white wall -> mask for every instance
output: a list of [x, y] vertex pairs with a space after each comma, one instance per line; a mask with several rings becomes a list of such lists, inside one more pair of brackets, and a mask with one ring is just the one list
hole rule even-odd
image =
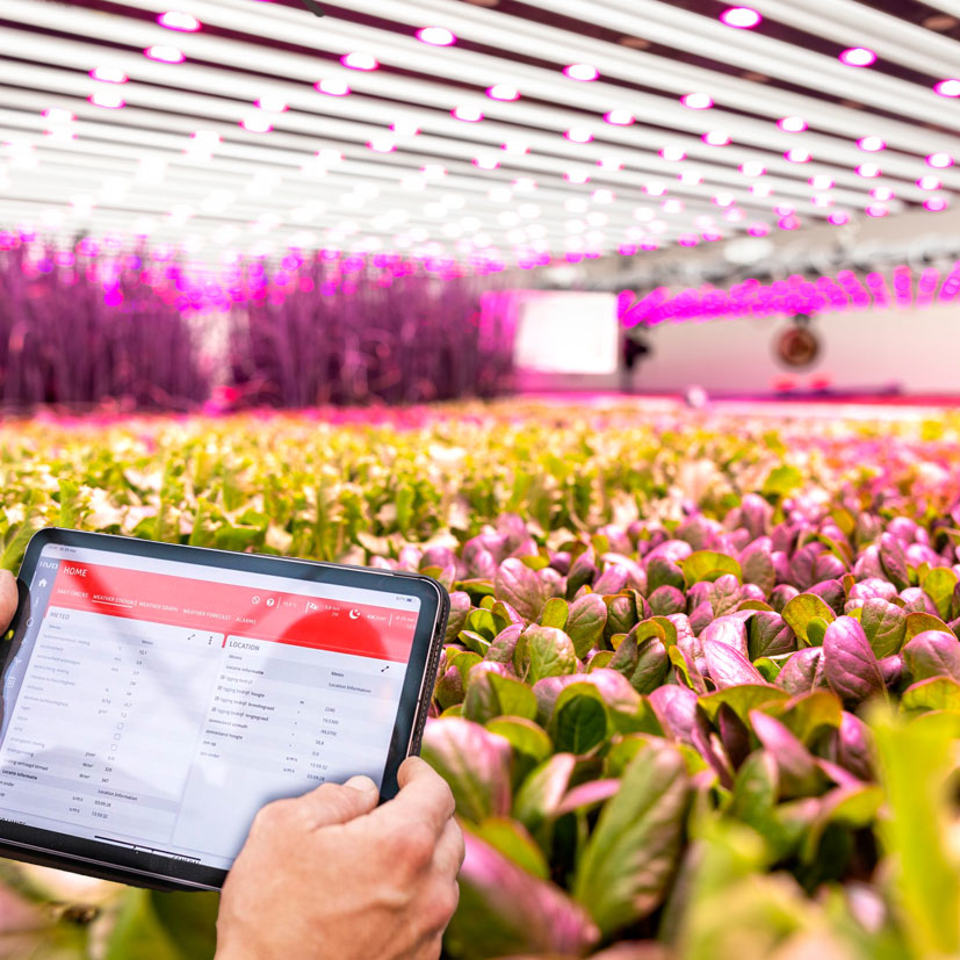
[[790, 371], [774, 359], [774, 340], [789, 324], [783, 319], [717, 320], [660, 325], [649, 332], [652, 354], [640, 362], [634, 374], [634, 387], [645, 392], [674, 392], [694, 384], [716, 393], [769, 393], [776, 381], [792, 376], [803, 389], [812, 378], [828, 377], [834, 390], [874, 390], [896, 385], [908, 394], [960, 393], [960, 302], [953, 304], [939, 304], [923, 310], [866, 312], [861, 314], [827, 314], [814, 319], [812, 327], [819, 334], [823, 348], [816, 364], [801, 371]]

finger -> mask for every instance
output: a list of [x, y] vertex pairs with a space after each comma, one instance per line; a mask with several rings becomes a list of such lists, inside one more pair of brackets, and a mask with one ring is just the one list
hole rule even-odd
[[393, 819], [408, 823], [415, 820], [428, 823], [436, 838], [440, 836], [455, 811], [455, 801], [448, 785], [425, 761], [412, 756], [405, 761], [398, 772], [398, 782], [401, 788], [397, 796], [377, 809], [371, 816], [383, 820]]
[[369, 777], [360, 776], [352, 778], [342, 785], [330, 783], [322, 785], [311, 792], [290, 802], [298, 806], [296, 812], [305, 822], [308, 829], [316, 829], [337, 824], [343, 824], [369, 813], [376, 808], [379, 801], [379, 789]]
[[5, 632], [8, 628], [18, 606], [19, 597], [16, 579], [9, 570], [4, 569], [0, 571], [0, 632]]
[[465, 845], [462, 830], [455, 819], [450, 819], [447, 824], [437, 844], [434, 856], [434, 866], [436, 871], [445, 877], [455, 878], [459, 872], [465, 857]]

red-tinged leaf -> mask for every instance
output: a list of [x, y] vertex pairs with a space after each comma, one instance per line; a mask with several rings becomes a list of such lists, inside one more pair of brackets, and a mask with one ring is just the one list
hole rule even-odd
[[824, 638], [824, 675], [830, 687], [844, 702], [859, 703], [873, 696], [883, 693], [885, 689], [883, 677], [876, 657], [860, 624], [852, 617], [842, 617], [829, 625]]
[[764, 684], [765, 680], [757, 669], [733, 647], [719, 641], [703, 640], [704, 675], [710, 679], [721, 689], [741, 684]]
[[555, 885], [535, 877], [479, 838], [465, 831], [466, 857], [459, 876], [460, 905], [446, 933], [445, 941], [448, 954], [461, 960], [485, 960], [489, 957], [536, 953], [581, 956], [597, 942], [600, 934], [586, 911]]
[[632, 760], [624, 773], [620, 790], [605, 806], [578, 862], [572, 888], [574, 898], [588, 909], [604, 936], [609, 936], [650, 914], [662, 901], [678, 866], [690, 786], [683, 757], [676, 747], [662, 743], [649, 745]]
[[619, 779], [604, 779], [591, 781], [580, 785], [570, 790], [558, 806], [556, 813], [558, 817], [570, 813], [589, 810], [602, 804], [617, 793], [622, 783]]
[[938, 676], [945, 676], [960, 681], [960, 642], [953, 633], [937, 630], [927, 630], [913, 637], [902, 649], [904, 664], [911, 682], [915, 682]]
[[746, 629], [742, 618], [731, 616], [721, 616], [714, 620], [700, 633], [699, 638], [704, 641], [715, 641], [725, 644], [734, 650], [744, 658], [748, 658], [749, 654]]
[[461, 718], [452, 717], [432, 720], [427, 724], [423, 742], [422, 756], [448, 783], [457, 802], [458, 814], [477, 823], [487, 817], [505, 815], [510, 811], [511, 797], [510, 764], [511, 748], [505, 740], [486, 731], [483, 727]]

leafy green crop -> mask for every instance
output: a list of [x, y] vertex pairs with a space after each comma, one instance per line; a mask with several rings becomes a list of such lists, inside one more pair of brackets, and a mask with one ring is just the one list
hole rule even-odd
[[[957, 739], [960, 734], [960, 448], [957, 422], [946, 416], [933, 434], [924, 424], [740, 419], [631, 406], [587, 408], [517, 402], [406, 411], [104, 422], [30, 422], [0, 427], [0, 545], [3, 565], [15, 569], [32, 530], [50, 523], [223, 548], [334, 560], [429, 573], [449, 588], [452, 607], [423, 754], [451, 784], [467, 838], [461, 905], [445, 939], [450, 960], [502, 957], [733, 960], [792, 958], [922, 960], [960, 956], [960, 812], [957, 808]], [[191, 959], [211, 956], [216, 897], [150, 894], [4, 862], [12, 920], [0, 919], [5, 956]]]

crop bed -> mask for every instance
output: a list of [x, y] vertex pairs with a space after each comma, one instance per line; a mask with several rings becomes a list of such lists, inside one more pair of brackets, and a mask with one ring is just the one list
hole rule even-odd
[[[0, 538], [3, 565], [15, 570], [31, 530], [48, 523], [202, 545], [425, 571], [445, 582], [453, 607], [423, 752], [454, 790], [468, 845], [460, 907], [445, 941], [448, 957], [761, 960], [955, 957], [960, 954], [960, 826], [956, 769], [960, 731], [960, 419], [955, 414], [836, 417], [697, 412], [662, 404], [507, 402], [407, 410], [108, 421], [44, 419], [0, 426]], [[212, 956], [214, 896], [149, 894], [36, 868], [0, 863], [0, 955], [179, 960]]]

